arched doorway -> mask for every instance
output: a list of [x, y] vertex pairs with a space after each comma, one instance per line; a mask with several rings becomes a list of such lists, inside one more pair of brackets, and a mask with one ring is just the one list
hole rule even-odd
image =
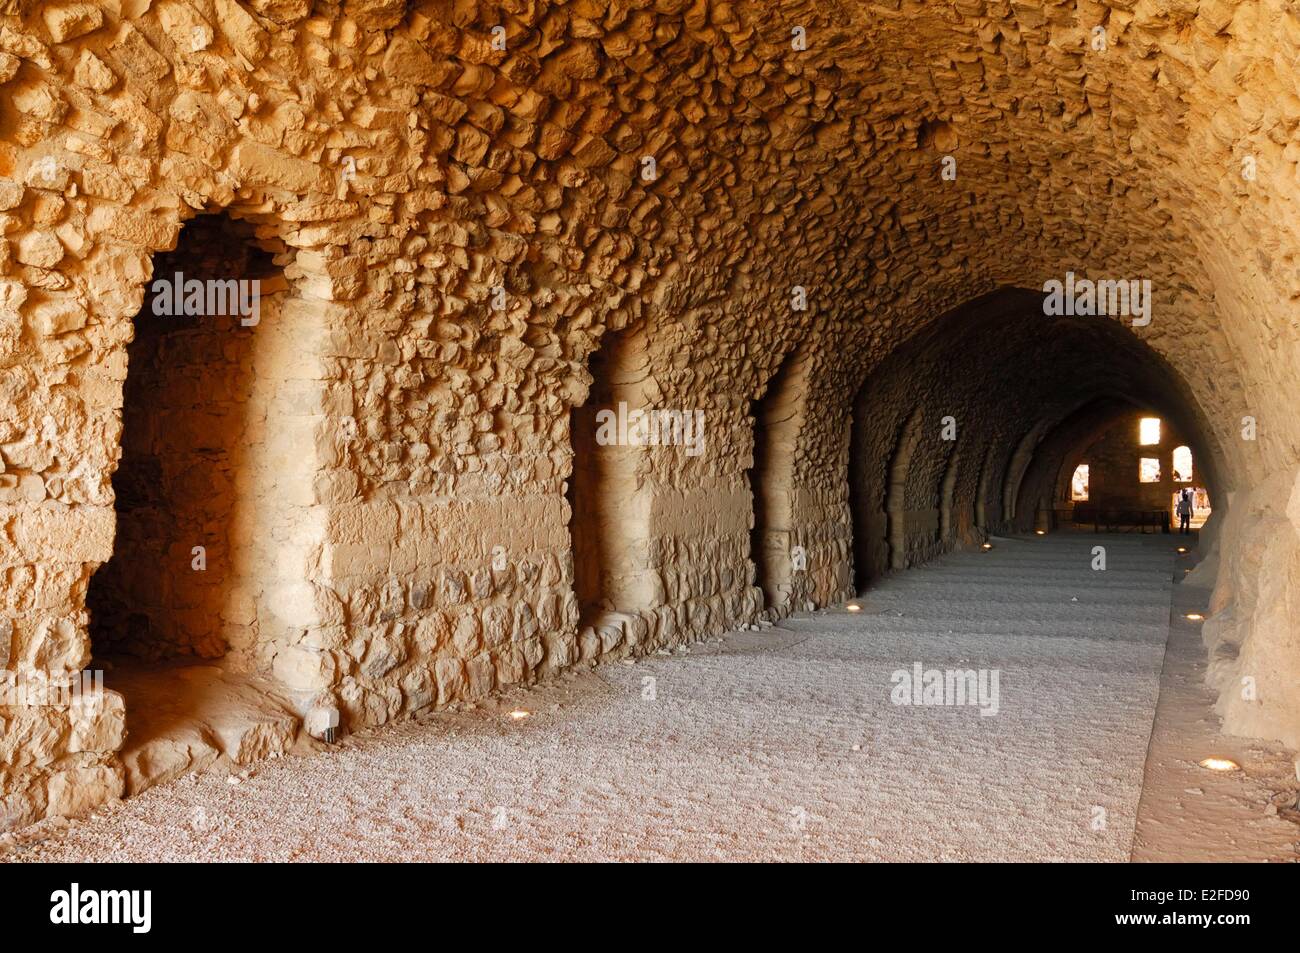
[[93, 574], [87, 592], [93, 667], [106, 669], [105, 684], [126, 697], [128, 741], [122, 752], [129, 794], [211, 763], [224, 754], [239, 763], [288, 750], [300, 721], [288, 701], [276, 696], [270, 668], [284, 625], [268, 607], [282, 578], [297, 571], [279, 549], [296, 519], [283, 503], [312, 465], [312, 455], [288, 445], [285, 437], [295, 416], [292, 371], [277, 343], [289, 290], [278, 256], [287, 249], [258, 239], [250, 226], [223, 215], [203, 215], [186, 224], [173, 251], [158, 254], [127, 352], [119, 462], [113, 480], [117, 526], [112, 557]]

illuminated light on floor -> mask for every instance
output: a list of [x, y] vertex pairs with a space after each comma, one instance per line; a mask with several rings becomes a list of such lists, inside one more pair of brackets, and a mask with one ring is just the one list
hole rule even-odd
[[986, 542], [982, 544], [981, 549], [985, 551], [991, 550], [994, 546], [990, 543]]
[[509, 716], [512, 720], [519, 721], [529, 718], [532, 713], [526, 710], [520, 709], [510, 711]]
[[1177, 552], [1184, 555], [1188, 551], [1186, 547], [1181, 547], [1181, 546], [1177, 548]]
[[860, 612], [862, 608], [859, 604], [853, 603], [849, 603], [846, 607], [847, 611], [852, 612]]
[[1046, 535], [1046, 531], [1042, 530], [1036, 530], [1035, 532], [1037, 536], [1038, 535], [1043, 536], [1041, 535]]
[[1199, 613], [1189, 613], [1185, 615], [1185, 618], [1191, 621], [1202, 621], [1205, 617]]
[[1225, 758], [1209, 757], [1199, 762], [1200, 766], [1207, 769], [1217, 771], [1227, 771], [1240, 770], [1240, 766], [1236, 762]]

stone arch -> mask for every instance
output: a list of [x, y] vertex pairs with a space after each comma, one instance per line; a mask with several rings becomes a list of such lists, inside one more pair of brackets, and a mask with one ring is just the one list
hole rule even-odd
[[[1113, 425], [1116, 418], [1134, 408], [1127, 400], [1117, 396], [1105, 396], [1078, 408], [1059, 422], [1043, 437], [1022, 479], [1022, 491], [1041, 501], [1041, 508], [1046, 511], [1073, 510], [1070, 485], [1076, 465], [1084, 461], [1084, 452], [1093, 441]], [[1022, 513], [1016, 528], [1027, 531], [1035, 527]]]
[[1002, 520], [1012, 522], [1016, 519], [1018, 498], [1021, 481], [1044, 431], [1048, 425], [1046, 421], [1040, 420], [1018, 441], [1005, 469], [1002, 493]]
[[877, 463], [866, 450], [865, 445], [868, 439], [868, 425], [863, 405], [860, 401], [853, 406], [849, 428], [849, 441], [847, 492], [848, 506], [852, 527], [854, 589], [860, 593], [877, 573], [885, 561], [878, 556], [877, 537], [883, 546], [885, 529], [882, 514], [876, 514], [882, 503], [873, 490], [879, 482], [876, 478]]
[[936, 542], [942, 545], [950, 545], [956, 533], [953, 522], [953, 506], [961, 456], [961, 449], [955, 442], [944, 467], [944, 473], [939, 493], [940, 501], [939, 527], [937, 533]]
[[[337, 450], [321, 439], [326, 399], [319, 349], [329, 308], [303, 295], [302, 279], [310, 274], [264, 212], [240, 204], [188, 217], [170, 248], [155, 254], [126, 353], [122, 399], [121, 456], [113, 476], [117, 522], [115, 545], [88, 582], [87, 604], [95, 661], [121, 653], [147, 661], [173, 659], [183, 668], [158, 670], [118, 658], [106, 682], [121, 689], [138, 714], [123, 754], [128, 790], [134, 792], [224, 754], [236, 760], [284, 752], [292, 742], [298, 720], [320, 704], [330, 707], [331, 678], [318, 650], [323, 625], [341, 620], [330, 608], [320, 558]], [[216, 661], [217, 667], [182, 667], [194, 658]], [[241, 703], [216, 707], [207, 700], [237, 696]], [[175, 742], [180, 736], [211, 739], [211, 745]]]
[[833, 603], [853, 596], [856, 566], [854, 501], [856, 496], [852, 474], [853, 413], [845, 413], [842, 394], [856, 371], [840, 359], [834, 340], [813, 332], [797, 341], [798, 374], [802, 382], [795, 453], [791, 477], [791, 502], [795, 542], [806, 549], [808, 571], [794, 575], [791, 609], [808, 609]]
[[920, 439], [921, 412], [919, 406], [908, 418], [901, 429], [889, 466], [885, 506], [888, 522], [889, 568], [896, 570], [907, 568], [908, 562], [907, 513], [907, 490], [909, 469]]
[[988, 491], [991, 481], [991, 469], [993, 461], [993, 445], [988, 445], [985, 451], [979, 472], [979, 476], [974, 499], [974, 524], [977, 534], [985, 537], [990, 534], [988, 510]]
[[797, 575], [807, 572], [807, 542], [795, 533], [795, 468], [810, 368], [807, 353], [797, 348], [786, 355], [754, 404], [752, 413], [754, 441], [753, 464], [749, 471], [753, 518], [751, 553], [756, 572], [755, 582], [762, 591], [765, 606], [783, 614], [791, 609]]
[[644, 341], [632, 332], [614, 333], [589, 360], [592, 383], [586, 401], [571, 411], [570, 438], [574, 455], [568, 500], [572, 511], [570, 533], [574, 564], [574, 586], [579, 608], [579, 627], [592, 629], [607, 651], [626, 635], [621, 631], [639, 614], [663, 602], [652, 560], [650, 500], [641, 471], [641, 447], [633, 444], [637, 415], [651, 407], [648, 357]]

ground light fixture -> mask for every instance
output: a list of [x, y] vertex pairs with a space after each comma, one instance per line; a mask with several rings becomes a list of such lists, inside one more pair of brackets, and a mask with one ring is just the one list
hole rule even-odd
[[1181, 554], [1184, 554], [1188, 552], [1187, 547], [1179, 546], [1176, 551]]
[[849, 612], [860, 612], [862, 608], [860, 604], [854, 603], [848, 603], [846, 606], [846, 610]]
[[509, 712], [509, 718], [515, 721], [521, 721], [530, 717], [532, 713], [529, 711], [522, 709], [516, 709]]
[[1231, 759], [1215, 757], [1208, 757], [1199, 762], [1200, 766], [1209, 770], [1218, 771], [1229, 771], [1240, 770], [1240, 765]]
[[984, 542], [981, 546], [982, 551], [990, 551], [994, 546], [989, 542]]
[[1046, 535], [1046, 531], [1041, 529], [1035, 531], [1036, 535], [1037, 535], [1041, 536]]
[[1205, 618], [1201, 613], [1186, 613], [1185, 618], [1191, 621], [1201, 621]]

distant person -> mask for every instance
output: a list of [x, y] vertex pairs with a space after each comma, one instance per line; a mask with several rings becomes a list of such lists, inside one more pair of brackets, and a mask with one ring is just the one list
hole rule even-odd
[[1190, 522], [1193, 506], [1191, 491], [1184, 488], [1180, 493], [1176, 508], [1176, 512], [1179, 517], [1180, 528], [1179, 530], [1180, 534], [1190, 534]]

